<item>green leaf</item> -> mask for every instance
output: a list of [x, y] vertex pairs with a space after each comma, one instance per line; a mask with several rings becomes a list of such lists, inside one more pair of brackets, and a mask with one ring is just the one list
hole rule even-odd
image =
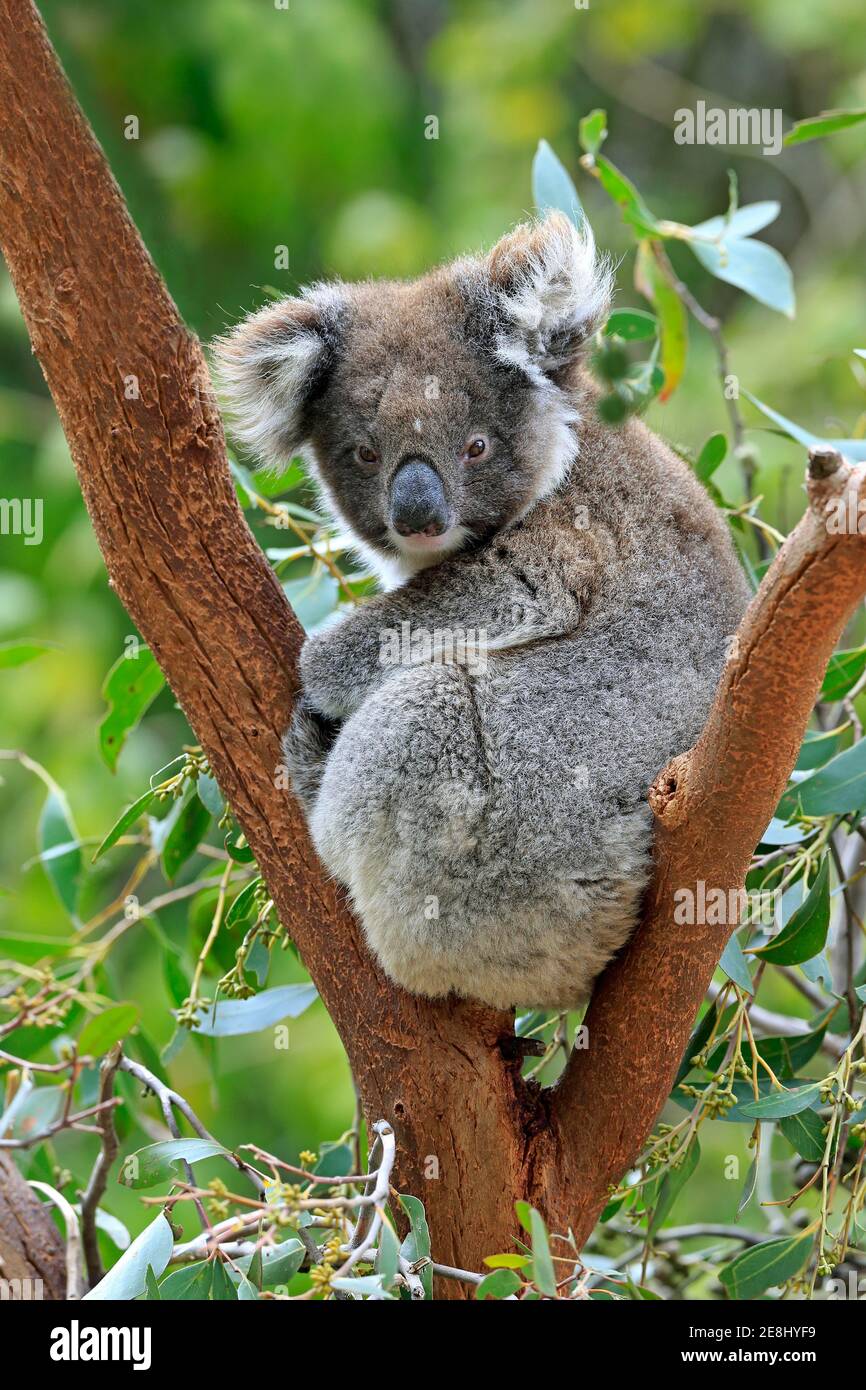
[[680, 1165], [668, 1171], [661, 1182], [648, 1229], [648, 1234], [653, 1235], [664, 1223], [681, 1191], [693, 1174], [700, 1160], [700, 1146], [696, 1137]]
[[635, 229], [641, 236], [659, 236], [664, 234], [664, 229], [647, 207], [635, 185], [603, 156], [596, 157], [585, 155], [582, 162], [599, 180], [610, 197], [621, 209], [624, 221]]
[[504, 1253], [483, 1258], [484, 1264], [491, 1268], [507, 1268], [517, 1270], [524, 1269], [532, 1263], [527, 1256], [514, 1253]]
[[542, 1293], [552, 1297], [556, 1296], [556, 1281], [546, 1226], [540, 1213], [532, 1207], [530, 1214], [532, 1251], [533, 1255], [533, 1282]]
[[308, 634], [317, 630], [336, 609], [339, 597], [339, 585], [335, 577], [328, 571], [318, 570], [303, 578], [286, 582], [282, 586], [285, 594], [298, 620]]
[[331, 1288], [343, 1292], [348, 1292], [356, 1296], [360, 1295], [380, 1301], [394, 1301], [397, 1296], [389, 1291], [385, 1290], [379, 1274], [355, 1277], [351, 1276], [332, 1279]]
[[[75, 922], [79, 894], [82, 859], [78, 835], [74, 825], [66, 796], [59, 786], [52, 784], [41, 813], [38, 829], [38, 840], [42, 862], [60, 901]], [[59, 853], [48, 853], [59, 848]]]
[[167, 1267], [173, 1248], [173, 1233], [165, 1216], [161, 1212], [133, 1242], [99, 1283], [84, 1296], [85, 1300], [103, 1301], [136, 1299], [145, 1292], [148, 1268], [157, 1278]]
[[135, 1189], [148, 1188], [177, 1176], [177, 1165], [184, 1161], [190, 1163], [220, 1155], [227, 1155], [229, 1151], [215, 1141], [196, 1137], [163, 1141], [146, 1146], [127, 1156], [122, 1163], [118, 1179], [125, 1186]]
[[202, 1261], [190, 1264], [169, 1274], [160, 1286], [161, 1297], [163, 1301], [209, 1301], [212, 1282], [212, 1270], [210, 1261]]
[[661, 402], [669, 399], [681, 380], [685, 367], [688, 344], [688, 319], [684, 304], [658, 262], [651, 243], [643, 241], [639, 244], [635, 272], [636, 286], [653, 305], [658, 315], [660, 326], [660, 366], [664, 376], [664, 384], [659, 395]]
[[717, 1016], [717, 1007], [715, 1003], [711, 1003], [694, 1029], [687, 1046], [674, 1082], [674, 1087], [680, 1084], [693, 1068], [692, 1058], [701, 1052], [709, 1039]]
[[239, 1035], [257, 1032], [276, 1024], [286, 1017], [297, 1018], [317, 999], [318, 993], [314, 984], [294, 984], [270, 989], [250, 998], [219, 1001], [197, 1019], [194, 1032], [214, 1037]]
[[605, 110], [596, 108], [579, 121], [579, 137], [581, 146], [585, 151], [593, 156], [597, 155], [608, 134], [607, 127], [607, 115]]
[[115, 771], [120, 753], [128, 736], [137, 726], [145, 712], [164, 686], [164, 677], [148, 648], [140, 647], [136, 655], [122, 655], [109, 671], [101, 693], [110, 707], [99, 728], [100, 749], [103, 759], [111, 771]]
[[866, 107], [855, 109], [841, 109], [824, 112], [814, 117], [809, 117], [797, 122], [784, 136], [783, 144], [787, 146], [800, 144], [838, 132], [866, 121]]
[[100, 1057], [109, 1051], [111, 1047], [129, 1034], [139, 1020], [140, 1012], [138, 1005], [131, 1003], [121, 1003], [106, 1009], [89, 1020], [82, 1030], [78, 1040], [78, 1053], [83, 1056]]
[[532, 1209], [527, 1201], [519, 1200], [514, 1203], [515, 1212], [519, 1222], [525, 1232], [530, 1233], [532, 1229], [531, 1220], [531, 1215]]
[[484, 1277], [476, 1287], [475, 1294], [475, 1299], [481, 1301], [489, 1299], [500, 1300], [508, 1298], [521, 1287], [522, 1281], [514, 1271], [507, 1269], [497, 1269]]
[[751, 1200], [754, 1194], [757, 1183], [758, 1171], [758, 1158], [756, 1154], [751, 1163], [749, 1168], [741, 1195], [738, 1204], [736, 1214], [738, 1218]]
[[649, 340], [656, 336], [658, 329], [658, 321], [654, 314], [636, 309], [614, 311], [608, 319], [604, 331], [607, 336], [618, 336], [627, 341]]
[[64, 955], [76, 941], [74, 937], [67, 938], [38, 934], [7, 932], [0, 934], [0, 960], [10, 960], [25, 964], [34, 964], [40, 960]]
[[[318, 1159], [312, 1171], [318, 1176], [332, 1179], [353, 1173], [354, 1155], [352, 1148], [344, 1142], [339, 1141], [334, 1143], [328, 1142], [321, 1145]], [[311, 1195], [329, 1194], [332, 1190], [326, 1182], [311, 1188]]]
[[533, 198], [537, 211], [542, 214], [552, 210], [562, 211], [579, 227], [583, 222], [584, 214], [580, 200], [571, 177], [546, 140], [541, 139], [532, 164], [532, 184]]
[[[410, 1228], [401, 1246], [401, 1255], [411, 1263], [431, 1257], [431, 1240], [424, 1205], [419, 1199], [408, 1194], [401, 1194], [398, 1200], [409, 1221]], [[420, 1272], [426, 1300], [432, 1300], [432, 1266], [428, 1264]]]
[[717, 278], [746, 292], [759, 302], [790, 317], [794, 317], [795, 303], [792, 273], [787, 263], [778, 251], [765, 243], [748, 238], [738, 238], [720, 243], [689, 240], [687, 244], [700, 262]]
[[218, 1257], [211, 1262], [212, 1268], [211, 1301], [236, 1301], [238, 1296], [236, 1289], [228, 1275], [224, 1262]]
[[866, 439], [829, 439], [818, 436], [793, 422], [760, 400], [742, 386], [741, 393], [759, 410], [779, 428], [781, 432], [807, 448], [817, 445], [830, 445], [853, 461], [866, 461]]
[[695, 225], [690, 229], [696, 239], [706, 241], [730, 241], [747, 237], [761, 230], [775, 220], [781, 210], [781, 204], [774, 200], [768, 200], [733, 209], [730, 215], [719, 215]]
[[394, 1286], [399, 1268], [400, 1246], [397, 1236], [387, 1219], [382, 1222], [377, 1250], [375, 1267], [382, 1280], [382, 1284], [387, 1290]]
[[24, 642], [20, 641], [12, 641], [0, 643], [0, 669], [11, 669], [32, 661], [48, 651], [59, 649], [57, 643], [32, 640]]
[[217, 820], [224, 814], [225, 804], [217, 782], [212, 776], [201, 772], [197, 778], [196, 789], [199, 797], [203, 804], [213, 817]]
[[825, 701], [832, 701], [842, 699], [861, 677], [866, 667], [866, 645], [857, 648], [836, 652], [831, 658], [821, 687], [820, 698]]
[[796, 766], [797, 771], [811, 771], [823, 765], [838, 752], [844, 735], [836, 731], [810, 731], [806, 731]]
[[230, 831], [225, 837], [224, 842], [224, 846], [231, 859], [235, 862], [241, 864], [247, 864], [253, 862], [254, 857], [252, 849], [247, 844], [239, 845], [240, 833], [236, 838]]
[[719, 432], [712, 435], [705, 442], [698, 457], [695, 467], [695, 472], [700, 481], [706, 482], [721, 464], [727, 453], [727, 439], [724, 433]]
[[[306, 1252], [304, 1247], [299, 1240], [290, 1239], [273, 1246], [261, 1247], [254, 1255], [241, 1257], [236, 1262], [240, 1270], [246, 1274], [252, 1284], [257, 1288], [264, 1288], [288, 1284], [303, 1264]], [[256, 1264], [258, 1260], [261, 1273], [260, 1283], [254, 1276], [257, 1272]]]
[[862, 739], [834, 757], [816, 772], [789, 788], [780, 800], [778, 814], [782, 817], [794, 815], [799, 807], [806, 816], [824, 816], [830, 814], [845, 814], [866, 808], [866, 739]]
[[195, 852], [206, 834], [211, 822], [211, 814], [196, 794], [190, 794], [168, 835], [162, 853], [163, 870], [167, 879], [172, 880], [182, 866]]
[[155, 798], [155, 792], [147, 791], [129, 806], [109, 831], [95, 852], [92, 858], [92, 863], [96, 863], [125, 833], [151, 806]]
[[732, 981], [748, 993], [752, 993], [754, 988], [746, 957], [737, 936], [733, 934], [729, 939], [720, 958], [719, 965]]
[[804, 902], [796, 909], [780, 932], [765, 946], [756, 949], [753, 953], [762, 959], [781, 965], [794, 965], [813, 958], [822, 950], [826, 941], [830, 918], [829, 871], [829, 856], [825, 855], [815, 879]]
[[803, 1084], [791, 1089], [776, 1090], [756, 1100], [741, 1102], [738, 1106], [740, 1114], [746, 1118], [772, 1120], [794, 1115], [815, 1105], [820, 1097], [820, 1082]]
[[791, 1115], [782, 1117], [779, 1122], [779, 1129], [798, 1154], [810, 1162], [820, 1162], [823, 1158], [825, 1146], [824, 1121], [814, 1110], [809, 1108]]
[[799, 1236], [768, 1241], [744, 1251], [719, 1272], [719, 1278], [731, 1298], [742, 1300], [752, 1299], [771, 1287], [779, 1286], [798, 1273], [805, 1264], [812, 1248], [813, 1240], [811, 1233], [805, 1233]]
[[255, 903], [255, 893], [262, 881], [261, 876], [257, 876], [242, 888], [232, 903], [225, 918], [225, 927], [231, 928], [249, 919], [253, 914]]

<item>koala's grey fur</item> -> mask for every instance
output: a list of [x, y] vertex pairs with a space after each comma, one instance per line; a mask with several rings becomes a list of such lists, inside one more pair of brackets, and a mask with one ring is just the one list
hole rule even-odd
[[[285, 757], [324, 864], [348, 887], [372, 948], [390, 977], [412, 991], [436, 997], [452, 991], [500, 1006], [566, 1007], [585, 999], [593, 980], [635, 925], [650, 866], [649, 784], [670, 758], [691, 746], [705, 720], [724, 661], [726, 638], [736, 630], [748, 592], [722, 518], [688, 468], [637, 420], [610, 429], [596, 415], [597, 388], [579, 364], [580, 349], [608, 312], [610, 277], [590, 239], [559, 214], [509, 234], [488, 256], [458, 261], [414, 282], [318, 286], [260, 311], [217, 345], [220, 372], [242, 436], [268, 463], [287, 459], [302, 446], [326, 499], [391, 588], [305, 643], [300, 661], [304, 691], [285, 741]], [[441, 478], [450, 526], [437, 542], [398, 535], [389, 521], [390, 482], [407, 459], [420, 459]], [[395, 632], [416, 642], [407, 661], [382, 661]], [[478, 434], [490, 440], [485, 457], [465, 461], [466, 443]], [[379, 454], [372, 465], [355, 454], [359, 444]], [[437, 659], [453, 640], [455, 660]]]

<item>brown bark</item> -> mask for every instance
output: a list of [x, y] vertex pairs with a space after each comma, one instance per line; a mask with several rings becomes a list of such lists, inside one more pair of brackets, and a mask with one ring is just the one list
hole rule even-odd
[[[21, 1176], [10, 1154], [0, 1150], [0, 1282], [4, 1287], [0, 1292], [0, 1297], [63, 1300], [66, 1293], [66, 1266], [64, 1241], [50, 1214], [50, 1209], [39, 1200]], [[16, 1281], [29, 1281], [29, 1285], [18, 1285]]]
[[[222, 431], [199, 345], [186, 329], [140, 240], [92, 133], [70, 93], [30, 0], [0, 0], [0, 238], [33, 343], [60, 415], [111, 582], [161, 664], [248, 838], [285, 926], [293, 936], [346, 1047], [369, 1117], [393, 1122], [399, 1146], [396, 1186], [422, 1197], [427, 1208], [436, 1260], [477, 1269], [484, 1255], [508, 1248], [515, 1233], [513, 1200], [524, 1197], [540, 1205], [556, 1227], [589, 1234], [608, 1187], [634, 1158], [665, 1097], [723, 943], [717, 931], [672, 926], [672, 890], [701, 878], [716, 886], [737, 886], [791, 767], [828, 654], [866, 583], [859, 540], [829, 537], [811, 513], [786, 545], [748, 616], [704, 735], [695, 749], [657, 783], [658, 865], [641, 932], [601, 981], [589, 1013], [590, 1049], [575, 1056], [560, 1087], [544, 1094], [521, 1082], [510, 1017], [467, 1002], [431, 1003], [406, 995], [387, 982], [369, 957], [357, 924], [316, 863], [298, 809], [275, 784], [280, 732], [288, 723], [301, 632], [238, 507], [227, 469]], [[462, 1296], [461, 1285], [444, 1283], [439, 1296]]]

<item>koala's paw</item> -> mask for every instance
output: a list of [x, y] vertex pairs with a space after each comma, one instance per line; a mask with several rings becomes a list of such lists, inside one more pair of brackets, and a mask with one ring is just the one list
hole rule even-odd
[[300, 673], [308, 706], [333, 720], [346, 717], [352, 710], [353, 683], [351, 665], [347, 660], [342, 624], [337, 624], [308, 639], [302, 647], [299, 664]]
[[310, 810], [315, 801], [329, 754], [340, 728], [339, 722], [318, 711], [305, 693], [297, 699], [290, 724], [283, 736], [282, 747], [284, 764], [295, 793], [306, 809]]

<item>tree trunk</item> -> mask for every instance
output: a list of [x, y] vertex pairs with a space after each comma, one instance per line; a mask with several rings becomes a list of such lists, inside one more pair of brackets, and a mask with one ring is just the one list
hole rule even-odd
[[[101, 152], [66, 83], [31, 0], [0, 0], [0, 240], [38, 358], [57, 406], [112, 584], [160, 663], [252, 847], [284, 926], [291, 934], [344, 1042], [369, 1121], [382, 1117], [393, 1123], [399, 1143], [395, 1185], [425, 1201], [436, 1261], [477, 1270], [484, 1256], [510, 1247], [516, 1229], [512, 1203], [519, 1197], [537, 1203], [556, 1227], [588, 1236], [610, 1186], [633, 1160], [663, 1102], [727, 933], [673, 925], [673, 890], [696, 882], [737, 887], [790, 768], [831, 648], [866, 583], [860, 538], [831, 538], [811, 512], [784, 547], [747, 617], [705, 733], [694, 750], [658, 780], [652, 801], [660, 822], [656, 870], [641, 931], [599, 983], [589, 1014], [590, 1048], [575, 1055], [560, 1086], [546, 1093], [522, 1081], [512, 1018], [467, 1002], [430, 1003], [398, 991], [376, 967], [338, 889], [322, 874], [297, 807], [275, 784], [280, 734], [289, 721], [301, 631], [241, 514], [228, 473], [222, 430], [200, 347], [182, 322], [133, 225]], [[821, 487], [859, 486], [862, 472], [846, 466]], [[462, 1285], [441, 1281], [440, 1297], [465, 1297]]]
[[41, 1203], [20, 1174], [10, 1154], [0, 1150], [0, 1299], [26, 1300], [63, 1300], [66, 1292], [66, 1266], [64, 1241], [46, 1206]]

